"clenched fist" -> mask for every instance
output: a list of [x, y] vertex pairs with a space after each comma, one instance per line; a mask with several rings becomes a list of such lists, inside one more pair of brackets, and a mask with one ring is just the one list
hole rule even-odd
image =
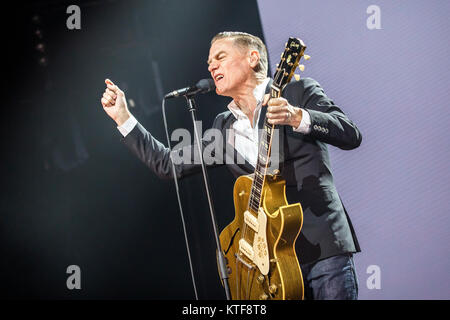
[[131, 115], [128, 109], [126, 101], [124, 92], [117, 87], [111, 80], [107, 79], [105, 81], [107, 87], [106, 88], [101, 99], [101, 103], [105, 112], [116, 122], [118, 126], [122, 125]]
[[277, 125], [289, 125], [297, 129], [301, 122], [302, 118], [302, 112], [300, 108], [290, 105], [288, 101], [284, 98], [275, 98], [269, 99], [267, 94], [264, 99], [263, 105], [268, 105], [268, 109], [266, 115], [269, 123]]

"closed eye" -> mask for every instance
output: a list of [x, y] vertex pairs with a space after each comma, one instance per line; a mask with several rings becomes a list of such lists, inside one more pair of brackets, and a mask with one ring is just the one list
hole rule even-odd
[[[223, 51], [221, 51], [217, 53], [214, 57], [215, 60], [222, 60], [226, 57], [226, 53]], [[212, 62], [211, 58], [210, 60], [209, 58], [207, 62], [208, 66], [212, 63]]]

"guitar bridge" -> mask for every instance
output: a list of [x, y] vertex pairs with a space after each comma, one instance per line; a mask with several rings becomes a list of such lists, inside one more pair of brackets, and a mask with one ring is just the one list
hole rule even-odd
[[240, 255], [236, 254], [235, 253], [236, 260], [241, 263], [245, 266], [250, 270], [253, 269], [253, 266], [248, 263], [241, 258]]

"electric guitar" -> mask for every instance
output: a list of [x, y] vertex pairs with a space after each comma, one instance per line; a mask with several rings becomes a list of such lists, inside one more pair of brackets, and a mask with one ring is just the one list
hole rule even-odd
[[[258, 158], [254, 174], [239, 177], [235, 182], [234, 191], [235, 219], [220, 233], [220, 241], [224, 256], [229, 278], [229, 285], [232, 299], [247, 300], [283, 300], [287, 299], [298, 300], [303, 299], [304, 292], [302, 274], [295, 250], [295, 242], [301, 230], [303, 219], [301, 203], [287, 204], [285, 192], [286, 183], [279, 175], [279, 169], [269, 173], [272, 142], [275, 126], [268, 123], [266, 116], [259, 144]], [[279, 98], [284, 87], [292, 78], [306, 47], [300, 39], [294, 38], [289, 38], [276, 70], [273, 83], [270, 91], [271, 98]]]

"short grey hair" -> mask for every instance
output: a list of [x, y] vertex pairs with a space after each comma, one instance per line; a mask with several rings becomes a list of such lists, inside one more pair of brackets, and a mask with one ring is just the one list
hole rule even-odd
[[258, 65], [254, 69], [255, 72], [258, 79], [264, 79], [267, 77], [268, 69], [268, 65], [267, 50], [265, 45], [262, 40], [258, 37], [244, 32], [237, 32], [225, 31], [217, 34], [213, 37], [211, 41], [211, 46], [215, 41], [226, 38], [231, 38], [234, 44], [242, 48], [247, 49], [253, 49], [259, 51], [260, 59]]

